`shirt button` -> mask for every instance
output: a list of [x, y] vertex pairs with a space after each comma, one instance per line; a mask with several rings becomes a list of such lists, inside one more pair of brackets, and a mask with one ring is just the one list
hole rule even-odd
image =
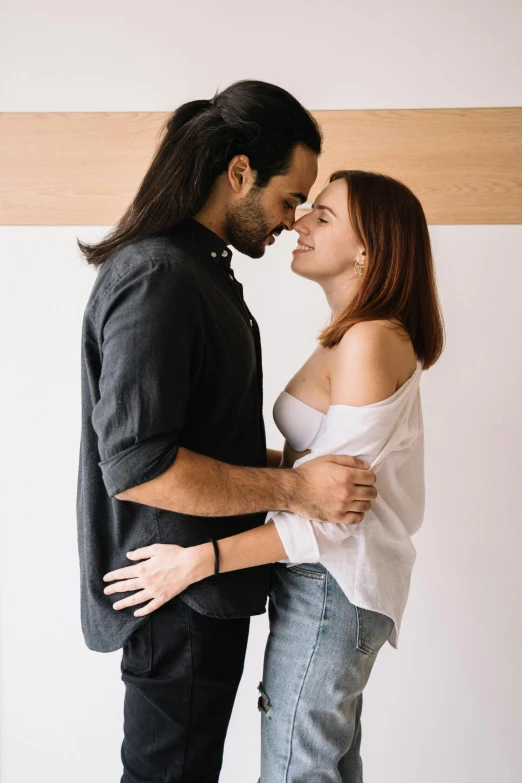
[[253, 327], [253, 322], [250, 318], [249, 322], [251, 327]]
[[232, 280], [234, 280], [234, 278], [233, 274], [229, 274], [229, 278]]
[[214, 259], [215, 258], [217, 257], [217, 253], [213, 251], [212, 250], [211, 255]]
[[223, 250], [222, 253], [222, 257], [226, 257], [228, 256], [228, 252], [227, 250]]

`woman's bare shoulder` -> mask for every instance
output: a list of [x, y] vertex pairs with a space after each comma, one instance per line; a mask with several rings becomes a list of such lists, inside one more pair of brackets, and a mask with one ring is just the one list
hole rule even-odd
[[392, 395], [415, 370], [416, 360], [412, 344], [408, 336], [391, 321], [361, 321], [349, 329], [332, 352], [330, 368], [331, 404], [366, 405], [381, 401]]
[[373, 321], [362, 321], [355, 324], [347, 331], [336, 348], [336, 358], [341, 363], [358, 358], [394, 365], [408, 353], [413, 354], [413, 347], [410, 339], [403, 327], [389, 320], [375, 320]]

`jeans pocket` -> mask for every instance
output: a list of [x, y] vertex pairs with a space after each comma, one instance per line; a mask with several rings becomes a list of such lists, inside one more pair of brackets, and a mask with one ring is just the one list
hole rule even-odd
[[132, 634], [123, 647], [123, 651], [121, 665], [121, 670], [137, 675], [146, 673], [150, 671], [152, 667], [152, 626], [151, 617], [149, 616], [144, 624], [138, 627]]
[[381, 613], [365, 609], [359, 607], [355, 607], [357, 620], [357, 650], [368, 655], [375, 655], [381, 648], [389, 638], [394, 626], [393, 620], [389, 617]]
[[285, 569], [289, 572], [301, 576], [308, 578], [319, 580], [325, 580], [326, 570], [319, 570], [316, 564], [311, 564], [309, 567], [308, 564], [300, 564], [302, 565], [289, 566]]

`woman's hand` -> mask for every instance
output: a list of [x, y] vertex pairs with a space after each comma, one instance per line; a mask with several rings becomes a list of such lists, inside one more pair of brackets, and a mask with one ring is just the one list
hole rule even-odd
[[133, 613], [137, 617], [149, 614], [183, 591], [191, 584], [211, 575], [214, 569], [214, 553], [212, 543], [202, 545], [184, 548], [176, 545], [155, 544], [126, 553], [129, 559], [143, 562], [107, 573], [103, 578], [105, 582], [115, 582], [103, 590], [106, 595], [136, 591], [140, 591], [114, 603], [113, 608], [117, 610], [149, 602]]

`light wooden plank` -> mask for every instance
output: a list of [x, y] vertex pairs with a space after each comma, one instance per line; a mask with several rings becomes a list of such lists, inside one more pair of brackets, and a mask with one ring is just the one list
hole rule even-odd
[[[487, 108], [477, 109], [326, 111], [313, 112], [324, 129], [325, 143], [317, 183], [310, 195], [312, 200], [330, 173], [337, 168], [360, 168], [387, 173], [404, 181], [419, 196], [431, 224], [495, 224], [522, 223], [522, 108]], [[166, 113], [7, 113], [0, 115], [0, 225], [113, 225], [124, 211], [148, 165], [166, 115]]]
[[361, 168], [388, 174], [401, 180], [413, 190], [423, 205], [430, 224], [495, 224], [522, 223], [522, 108], [494, 108], [489, 109], [401, 110], [347, 112], [327, 112], [323, 122], [325, 133], [325, 153], [322, 158], [318, 182], [336, 168]]

